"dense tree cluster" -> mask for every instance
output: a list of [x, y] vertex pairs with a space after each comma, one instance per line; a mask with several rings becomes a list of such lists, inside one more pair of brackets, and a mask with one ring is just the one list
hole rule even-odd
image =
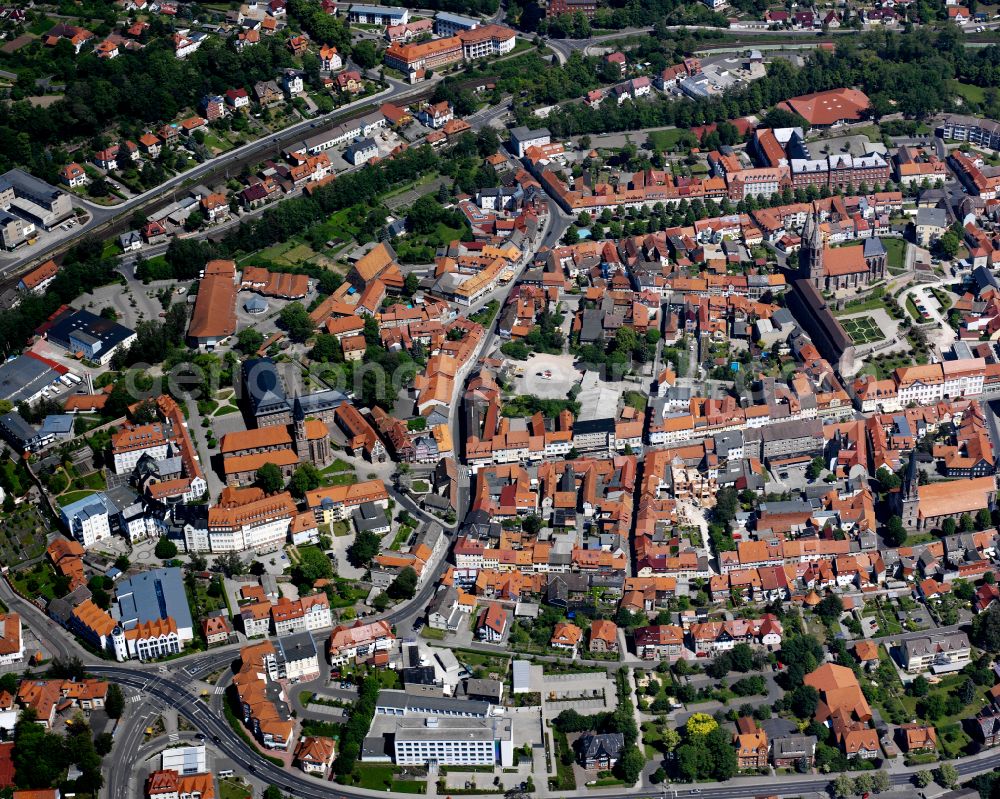
[[[940, 29], [918, 28], [904, 33], [876, 30], [840, 41], [835, 51], [815, 50], [804, 67], [798, 68], [778, 59], [770, 64], [767, 77], [713, 99], [679, 101], [671, 98], [619, 105], [607, 102], [595, 109], [583, 104], [570, 104], [551, 113], [545, 122], [556, 137], [608, 131], [630, 130], [673, 125], [686, 128], [738, 118], [771, 107], [792, 96], [858, 84], [869, 95], [876, 116], [899, 112], [909, 117], [923, 117], [951, 106], [953, 93], [949, 80], [961, 79], [985, 87], [1000, 86], [1000, 48], [993, 46], [976, 50], [966, 50], [957, 31], [949, 27]], [[520, 106], [515, 109], [520, 122], [526, 122], [531, 110]]]
[[344, 725], [334, 769], [339, 781], [345, 782], [354, 770], [364, 740], [373, 718], [380, 685], [378, 677], [372, 673], [364, 678], [360, 688], [359, 697], [352, 710], [348, 722]]
[[[145, 279], [195, 279], [207, 260], [231, 257], [236, 254], [254, 252], [303, 233], [309, 239], [314, 230], [317, 235], [327, 239], [321, 228], [331, 214], [353, 206], [374, 205], [380, 195], [394, 187], [413, 180], [440, 166], [441, 160], [428, 146], [408, 149], [392, 159], [340, 177], [337, 181], [319, 188], [309, 196], [293, 198], [272, 206], [259, 216], [241, 224], [218, 243], [193, 240], [173, 240], [165, 256], [167, 267], [141, 266], [139, 276]], [[318, 269], [314, 275], [306, 268], [296, 269], [320, 280], [319, 291], [326, 293], [332, 292], [343, 280], [326, 270]]]
[[116, 123], [129, 138], [136, 138], [151, 126], [174, 120], [183, 109], [194, 107], [205, 94], [221, 94], [231, 87], [250, 87], [257, 81], [273, 79], [279, 69], [293, 66], [291, 54], [279, 37], [265, 38], [260, 44], [237, 53], [233, 45], [217, 37], [209, 37], [196, 52], [184, 59], [175, 58], [172, 38], [161, 20], [155, 18], [146, 38], [151, 39], [143, 50], [113, 59], [99, 59], [93, 51], [74, 57], [71, 45], [63, 39], [55, 48], [46, 48], [40, 40], [0, 60], [5, 69], [19, 72], [18, 86], [32, 84], [35, 78], [52, 75], [54, 80], [66, 82], [65, 98], [47, 107], [34, 107], [26, 99], [0, 105], [0, 172], [17, 164], [28, 165], [39, 176], [55, 182], [59, 168], [69, 159], [62, 154], [44, 152], [47, 146], [59, 147], [81, 137], [100, 137], [109, 126]]
[[121, 350], [112, 357], [112, 368], [119, 370], [137, 364], [157, 364], [167, 359], [172, 350], [183, 346], [188, 320], [187, 306], [183, 304], [174, 304], [168, 309], [163, 319], [141, 320], [136, 327], [137, 340], [126, 350]]
[[34, 711], [29, 709], [23, 711], [14, 731], [15, 746], [13, 756], [16, 786], [23, 790], [37, 790], [53, 787], [62, 780], [68, 767], [75, 764], [83, 774], [76, 780], [76, 789], [81, 792], [96, 794], [104, 784], [101, 769], [101, 756], [97, 753], [92, 732], [82, 715], [75, 717], [65, 736], [50, 732], [36, 722]]
[[392, 599], [397, 600], [401, 600], [412, 599], [416, 592], [418, 577], [415, 571], [412, 567], [407, 566], [400, 572], [386, 590], [387, 595]]
[[503, 405], [502, 415], [514, 418], [519, 417], [529, 417], [540, 411], [545, 418], [555, 419], [563, 410], [570, 410], [574, 416], [578, 416], [580, 412], [580, 403], [572, 400], [543, 399], [533, 395], [519, 395], [512, 398]]
[[350, 563], [357, 568], [366, 568], [379, 552], [381, 545], [381, 537], [370, 531], [361, 531], [356, 536], [354, 542], [347, 548], [347, 556]]
[[729, 732], [718, 725], [714, 718], [703, 713], [696, 713], [689, 718], [684, 730], [684, 742], [676, 749], [675, 756], [676, 773], [679, 778], [686, 781], [707, 780], [725, 781], [734, 776], [739, 769], [735, 751], [732, 745]]
[[324, 12], [320, 3], [316, 0], [290, 0], [288, 7], [289, 14], [298, 21], [302, 28], [310, 37], [314, 41], [323, 45], [334, 45], [344, 59], [351, 53], [351, 33], [344, 17], [333, 16]]
[[719, 653], [706, 668], [706, 673], [715, 678], [722, 678], [731, 671], [735, 671], [739, 673], [747, 673], [759, 666], [760, 662], [749, 645], [745, 643], [739, 643], [731, 650]]
[[293, 578], [297, 584], [307, 589], [311, 588], [317, 579], [331, 579], [334, 575], [330, 558], [322, 551], [314, 547], [304, 547], [299, 550], [300, 558], [293, 571]]
[[459, 211], [443, 207], [435, 196], [429, 194], [421, 197], [411, 206], [406, 219], [407, 228], [414, 233], [422, 235], [431, 234], [440, 223], [452, 227], [465, 228], [466, 224], [465, 218]]
[[786, 633], [782, 645], [780, 656], [781, 661], [786, 667], [783, 677], [787, 688], [791, 689], [801, 684], [805, 676], [816, 669], [823, 662], [824, 652], [823, 647], [817, 639], [810, 635], [790, 635]]
[[980, 613], [973, 618], [972, 639], [977, 646], [989, 652], [995, 653], [1000, 652], [1000, 605], [994, 604], [984, 613]]

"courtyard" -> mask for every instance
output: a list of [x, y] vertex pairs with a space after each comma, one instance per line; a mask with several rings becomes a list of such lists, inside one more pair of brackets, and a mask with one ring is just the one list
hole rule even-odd
[[855, 344], [863, 344], [872, 343], [883, 340], [885, 337], [882, 331], [876, 323], [872, 316], [868, 315], [853, 317], [842, 320], [842, 325]]

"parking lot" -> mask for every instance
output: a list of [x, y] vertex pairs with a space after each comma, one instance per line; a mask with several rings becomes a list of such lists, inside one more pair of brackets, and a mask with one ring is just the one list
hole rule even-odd
[[614, 682], [610, 679], [605, 671], [588, 673], [544, 674], [542, 680], [542, 700], [548, 716], [555, 716], [564, 709], [571, 707], [579, 712], [592, 713], [615, 709], [616, 703], [616, 694]]
[[544, 399], [562, 399], [566, 397], [573, 385], [580, 381], [582, 373], [574, 367], [574, 359], [572, 355], [533, 354], [524, 362], [515, 362], [523, 371], [523, 375], [514, 379], [514, 392], [519, 395], [534, 395]]
[[74, 307], [88, 310], [98, 315], [105, 308], [112, 308], [117, 314], [119, 323], [131, 329], [135, 330], [140, 321], [157, 319], [163, 310], [163, 306], [157, 296], [158, 292], [168, 289], [172, 290], [171, 301], [180, 303], [187, 302], [186, 287], [177, 287], [175, 281], [159, 281], [146, 285], [139, 281], [129, 279], [125, 287], [116, 283], [100, 287], [89, 293], [82, 295], [72, 303]]
[[[13, 251], [6, 251], [0, 248], [0, 271], [6, 265], [21, 261], [23, 259], [33, 257], [33, 251], [37, 250], [39, 246], [50, 247], [62, 240], [67, 239], [77, 234], [81, 225], [86, 225], [90, 219], [90, 215], [83, 211], [83, 216], [70, 218], [48, 230], [36, 226], [37, 235], [33, 244], [23, 244]], [[74, 199], [74, 210], [82, 211], [79, 205]]]

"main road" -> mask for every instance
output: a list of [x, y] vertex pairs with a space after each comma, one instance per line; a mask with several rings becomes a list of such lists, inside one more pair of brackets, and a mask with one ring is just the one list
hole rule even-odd
[[170, 192], [185, 185], [193, 185], [205, 177], [224, 170], [240, 162], [279, 152], [287, 145], [296, 143], [305, 136], [321, 132], [352, 117], [358, 109], [376, 103], [399, 101], [416, 94], [426, 93], [441, 76], [435, 76], [429, 81], [412, 86], [392, 78], [386, 78], [389, 87], [376, 94], [353, 101], [327, 114], [302, 121], [273, 134], [221, 154], [167, 180], [161, 184], [114, 206], [100, 206], [88, 201], [82, 203], [90, 216], [89, 221], [77, 229], [71, 237], [60, 237], [35, 247], [14, 260], [7, 261], [0, 259], [0, 277], [7, 277], [37, 263], [57, 250], [67, 249], [80, 238], [95, 232], [107, 223], [123, 219], [138, 210], [161, 203]]
[[[97, 663], [86, 665], [88, 672], [149, 695], [175, 710], [204, 735], [228, 758], [257, 779], [276, 786], [285, 793], [306, 799], [328, 799], [332, 796], [372, 797], [385, 796], [387, 792], [342, 786], [275, 766], [231, 728], [226, 720], [214, 713], [204, 701], [189, 692], [190, 684], [167, 675], [141, 670], [131, 666]], [[726, 783], [701, 784], [694, 787], [678, 784], [664, 785], [654, 789], [635, 788], [626, 792], [618, 788], [588, 791], [588, 795], [609, 799], [634, 799], [638, 795], [658, 794], [665, 797], [696, 796], [700, 799], [736, 799], [766, 795], [780, 796], [799, 795], [809, 792], [826, 792], [834, 775], [789, 775], [781, 778], [738, 778]], [[965, 777], [991, 770], [1000, 766], [1000, 752], [989, 751], [953, 762], [960, 776]], [[902, 788], [912, 785], [913, 774], [923, 767], [897, 769], [889, 774], [893, 787]], [[554, 794], [569, 797], [573, 794]]]

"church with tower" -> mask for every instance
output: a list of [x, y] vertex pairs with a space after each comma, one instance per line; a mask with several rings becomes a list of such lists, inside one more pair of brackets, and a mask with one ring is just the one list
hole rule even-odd
[[278, 468], [286, 480], [302, 463], [310, 463], [320, 469], [330, 465], [333, 459], [329, 428], [324, 420], [307, 414], [303, 403], [297, 396], [292, 404], [292, 425], [273, 425], [225, 434], [220, 444], [226, 483], [231, 486], [246, 486], [255, 482], [257, 470], [268, 462]]
[[879, 238], [866, 238], [863, 243], [834, 248], [825, 245], [817, 212], [813, 212], [807, 219], [802, 231], [799, 255], [799, 272], [801, 277], [807, 278], [818, 291], [829, 293], [853, 289], [863, 289], [876, 282], [885, 278], [887, 253]]

